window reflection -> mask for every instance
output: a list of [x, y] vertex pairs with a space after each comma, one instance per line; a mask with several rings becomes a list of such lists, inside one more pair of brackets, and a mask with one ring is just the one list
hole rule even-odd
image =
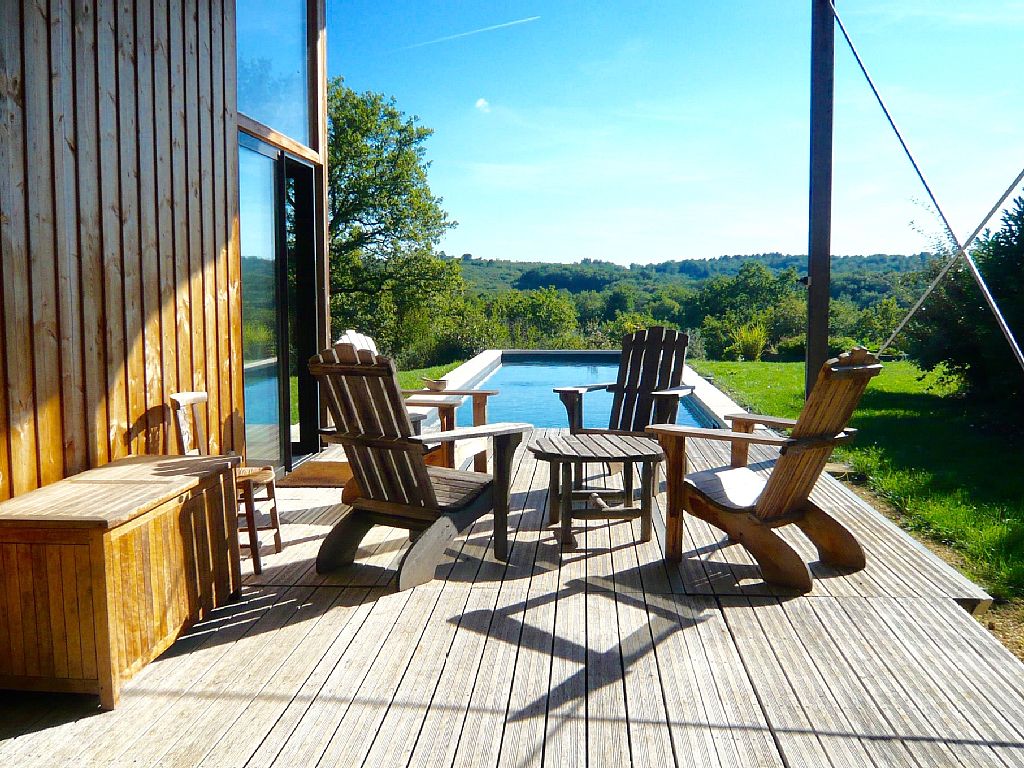
[[249, 464], [281, 465], [280, 402], [278, 352], [278, 305], [276, 288], [275, 163], [273, 159], [243, 146], [239, 146], [240, 236], [241, 263], [243, 368], [244, 372], [246, 444]]
[[237, 80], [238, 108], [240, 112], [308, 146], [309, 139], [308, 69], [307, 46], [307, 8], [305, 0], [243, 0], [237, 3]]

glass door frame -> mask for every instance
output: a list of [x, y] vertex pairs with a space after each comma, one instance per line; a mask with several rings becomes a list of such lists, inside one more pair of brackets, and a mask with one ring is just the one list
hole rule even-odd
[[318, 327], [320, 314], [317, 275], [316, 187], [317, 167], [305, 159], [267, 143], [242, 131], [238, 132], [239, 149], [251, 150], [274, 161], [274, 281], [276, 310], [279, 449], [285, 472], [292, 471], [295, 452], [307, 455], [319, 451], [319, 421], [320, 409], [316, 381], [299, 375], [298, 405], [300, 442], [293, 443], [291, 435], [290, 326], [291, 312], [288, 283], [289, 255], [286, 210], [288, 169], [293, 166], [309, 170], [309, 209], [302, 217], [302, 223], [308, 230], [308, 278], [299, 284], [299, 290], [312, 299], [313, 311], [302, 314], [313, 319], [313, 348], [317, 347], [321, 333]]

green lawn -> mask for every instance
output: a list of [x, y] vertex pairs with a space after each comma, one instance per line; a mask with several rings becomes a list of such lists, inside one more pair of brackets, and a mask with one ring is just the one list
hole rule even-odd
[[[1024, 597], [1024, 446], [1019, 440], [1012, 446], [1005, 437], [989, 434], [965, 414], [965, 401], [950, 395], [934, 374], [925, 375], [909, 362], [887, 363], [882, 374], [871, 381], [851, 424], [861, 430], [855, 443], [835, 453], [866, 476], [872, 489], [902, 510], [910, 527], [957, 548], [966, 558], [971, 576], [982, 582], [990, 592], [999, 597]], [[751, 411], [794, 418], [802, 406], [803, 363], [751, 363], [692, 361], [699, 373], [712, 375], [718, 385]]]
[[420, 389], [424, 387], [421, 377], [433, 379], [437, 379], [441, 378], [449, 372], [462, 364], [462, 360], [448, 364], [404, 371], [400, 371], [398, 374], [399, 383], [403, 389]]

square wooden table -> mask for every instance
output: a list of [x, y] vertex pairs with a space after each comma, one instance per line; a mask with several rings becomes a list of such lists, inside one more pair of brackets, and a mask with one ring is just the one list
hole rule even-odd
[[[550, 463], [548, 522], [552, 524], [560, 520], [560, 542], [565, 549], [576, 546], [572, 531], [572, 519], [630, 519], [641, 517], [641, 541], [649, 541], [652, 533], [652, 501], [655, 490], [655, 475], [657, 466], [665, 457], [657, 441], [642, 436], [598, 432], [539, 438], [527, 447], [538, 459]], [[624, 487], [623, 491], [574, 487], [573, 469], [590, 463], [624, 463]], [[633, 463], [641, 463], [640, 506], [635, 506], [632, 478]], [[588, 499], [592, 505], [579, 509], [573, 509], [573, 498]], [[604, 499], [609, 496], [621, 497], [621, 506], [609, 506]]]

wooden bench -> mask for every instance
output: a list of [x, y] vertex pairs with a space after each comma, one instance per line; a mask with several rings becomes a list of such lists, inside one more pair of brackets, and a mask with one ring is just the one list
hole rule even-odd
[[239, 459], [227, 457], [136, 456], [122, 459], [0, 503], [0, 652], [0, 689], [97, 693], [103, 708], [116, 707], [121, 684], [170, 646], [183, 630], [238, 594], [241, 584], [233, 467]]

